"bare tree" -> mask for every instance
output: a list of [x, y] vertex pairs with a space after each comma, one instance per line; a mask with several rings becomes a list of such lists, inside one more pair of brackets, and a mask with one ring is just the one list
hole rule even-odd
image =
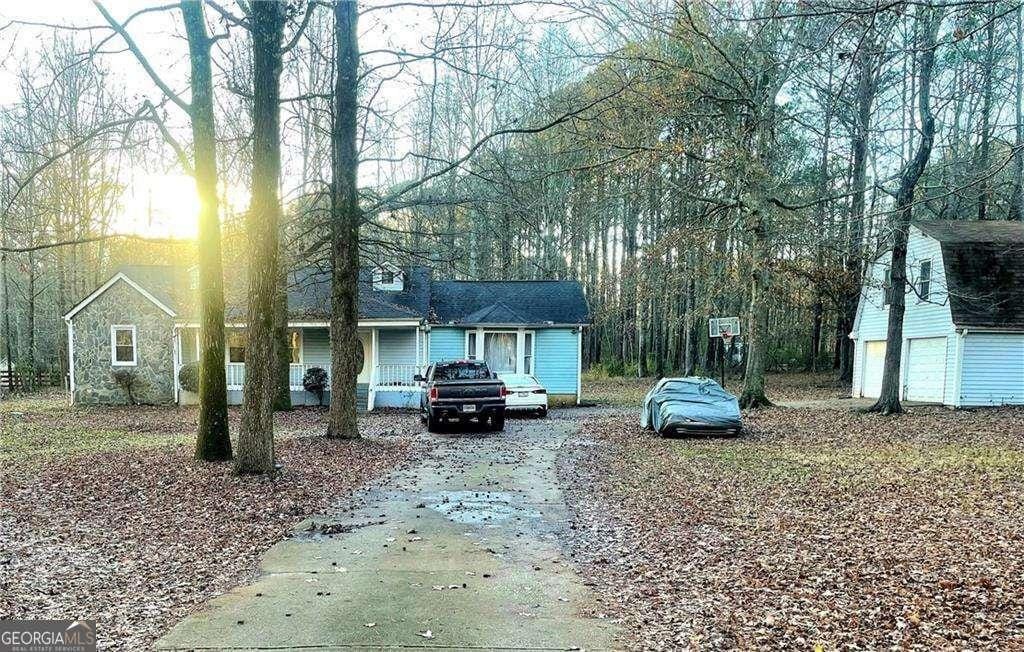
[[931, 105], [931, 88], [935, 63], [937, 33], [941, 23], [942, 11], [922, 4], [916, 11], [916, 19], [919, 23], [920, 42], [918, 46], [917, 103], [920, 127], [920, 139], [916, 151], [902, 171], [892, 219], [892, 234], [893, 242], [890, 266], [891, 285], [887, 290], [890, 294], [886, 349], [880, 397], [870, 410], [888, 415], [901, 413], [900, 387], [903, 329], [907, 288], [906, 269], [908, 239], [916, 189], [928, 163], [935, 138], [935, 121]]
[[359, 49], [357, 28], [358, 12], [355, 0], [340, 0], [334, 4], [335, 66], [334, 111], [331, 133], [332, 171], [330, 232], [331, 236], [331, 398], [326, 435], [335, 438], [355, 438], [359, 436], [356, 420], [356, 380], [359, 370], [361, 344], [358, 335], [358, 289], [360, 212], [357, 183], [358, 177], [358, 161], [357, 142]]
[[253, 81], [253, 138], [251, 204], [246, 218], [250, 257], [247, 329], [246, 370], [235, 471], [239, 473], [274, 473], [274, 456], [273, 403], [279, 386], [277, 349], [275, 335], [279, 281], [278, 261], [281, 206], [278, 194], [281, 166], [279, 114], [282, 56], [281, 45], [285, 20], [285, 5], [279, 1], [252, 3], [248, 29], [252, 37]]

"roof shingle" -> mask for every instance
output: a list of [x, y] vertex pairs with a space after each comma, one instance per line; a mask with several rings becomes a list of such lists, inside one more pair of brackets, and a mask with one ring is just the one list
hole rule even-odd
[[953, 323], [958, 327], [976, 327], [1024, 330], [1024, 222], [998, 221], [918, 221], [913, 224], [927, 235], [939, 241], [942, 251], [945, 275]]
[[[364, 319], [426, 319], [434, 323], [448, 323], [464, 325], [507, 324], [536, 325], [588, 323], [589, 310], [580, 284], [575, 281], [468, 281], [432, 280], [430, 268], [420, 266], [403, 269], [405, 287], [399, 292], [374, 290], [372, 283], [372, 268], [361, 269], [359, 281], [359, 318]], [[186, 319], [195, 313], [195, 301], [188, 270], [182, 267], [134, 265], [119, 269]], [[289, 319], [328, 320], [330, 312], [330, 271], [310, 267], [296, 270], [289, 274], [287, 295]], [[231, 278], [226, 290], [226, 316], [228, 321], [245, 321], [245, 280], [237, 275]]]

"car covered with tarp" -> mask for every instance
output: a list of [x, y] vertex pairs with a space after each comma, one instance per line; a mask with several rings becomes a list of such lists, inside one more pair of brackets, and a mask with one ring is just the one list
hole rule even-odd
[[699, 434], [735, 436], [742, 431], [742, 420], [737, 398], [712, 379], [703, 377], [662, 378], [646, 395], [642, 407], [640, 426], [663, 435], [695, 435]]

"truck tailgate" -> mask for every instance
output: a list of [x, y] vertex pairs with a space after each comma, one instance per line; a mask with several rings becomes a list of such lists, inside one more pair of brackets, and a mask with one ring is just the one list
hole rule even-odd
[[501, 397], [500, 389], [502, 385], [501, 381], [490, 381], [468, 380], [466, 381], [447, 381], [436, 384], [438, 399], [445, 400], [488, 399]]

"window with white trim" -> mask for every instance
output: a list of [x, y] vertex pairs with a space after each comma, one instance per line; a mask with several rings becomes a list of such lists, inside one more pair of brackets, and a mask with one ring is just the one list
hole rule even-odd
[[534, 363], [534, 331], [527, 331], [523, 329], [478, 329], [466, 330], [465, 349], [465, 358], [486, 361], [490, 370], [496, 373], [533, 373]]
[[533, 374], [533, 347], [534, 333], [529, 331], [524, 333], [525, 342], [523, 350], [523, 373], [528, 374]]
[[227, 341], [228, 363], [244, 363], [246, 351], [246, 334], [242, 331], [232, 331], [228, 333]]
[[137, 350], [136, 325], [113, 325], [111, 328], [111, 364], [114, 366], [133, 366], [137, 365]]
[[379, 267], [373, 268], [372, 277], [373, 289], [378, 291], [399, 292], [404, 289], [404, 276], [400, 268], [389, 263], [384, 263]]
[[931, 269], [931, 260], [924, 260], [920, 264], [918, 279], [917, 284], [919, 297], [920, 301], [928, 301], [930, 293]]
[[293, 330], [288, 332], [288, 338], [290, 354], [290, 362], [293, 364], [300, 364], [302, 361], [302, 330]]

